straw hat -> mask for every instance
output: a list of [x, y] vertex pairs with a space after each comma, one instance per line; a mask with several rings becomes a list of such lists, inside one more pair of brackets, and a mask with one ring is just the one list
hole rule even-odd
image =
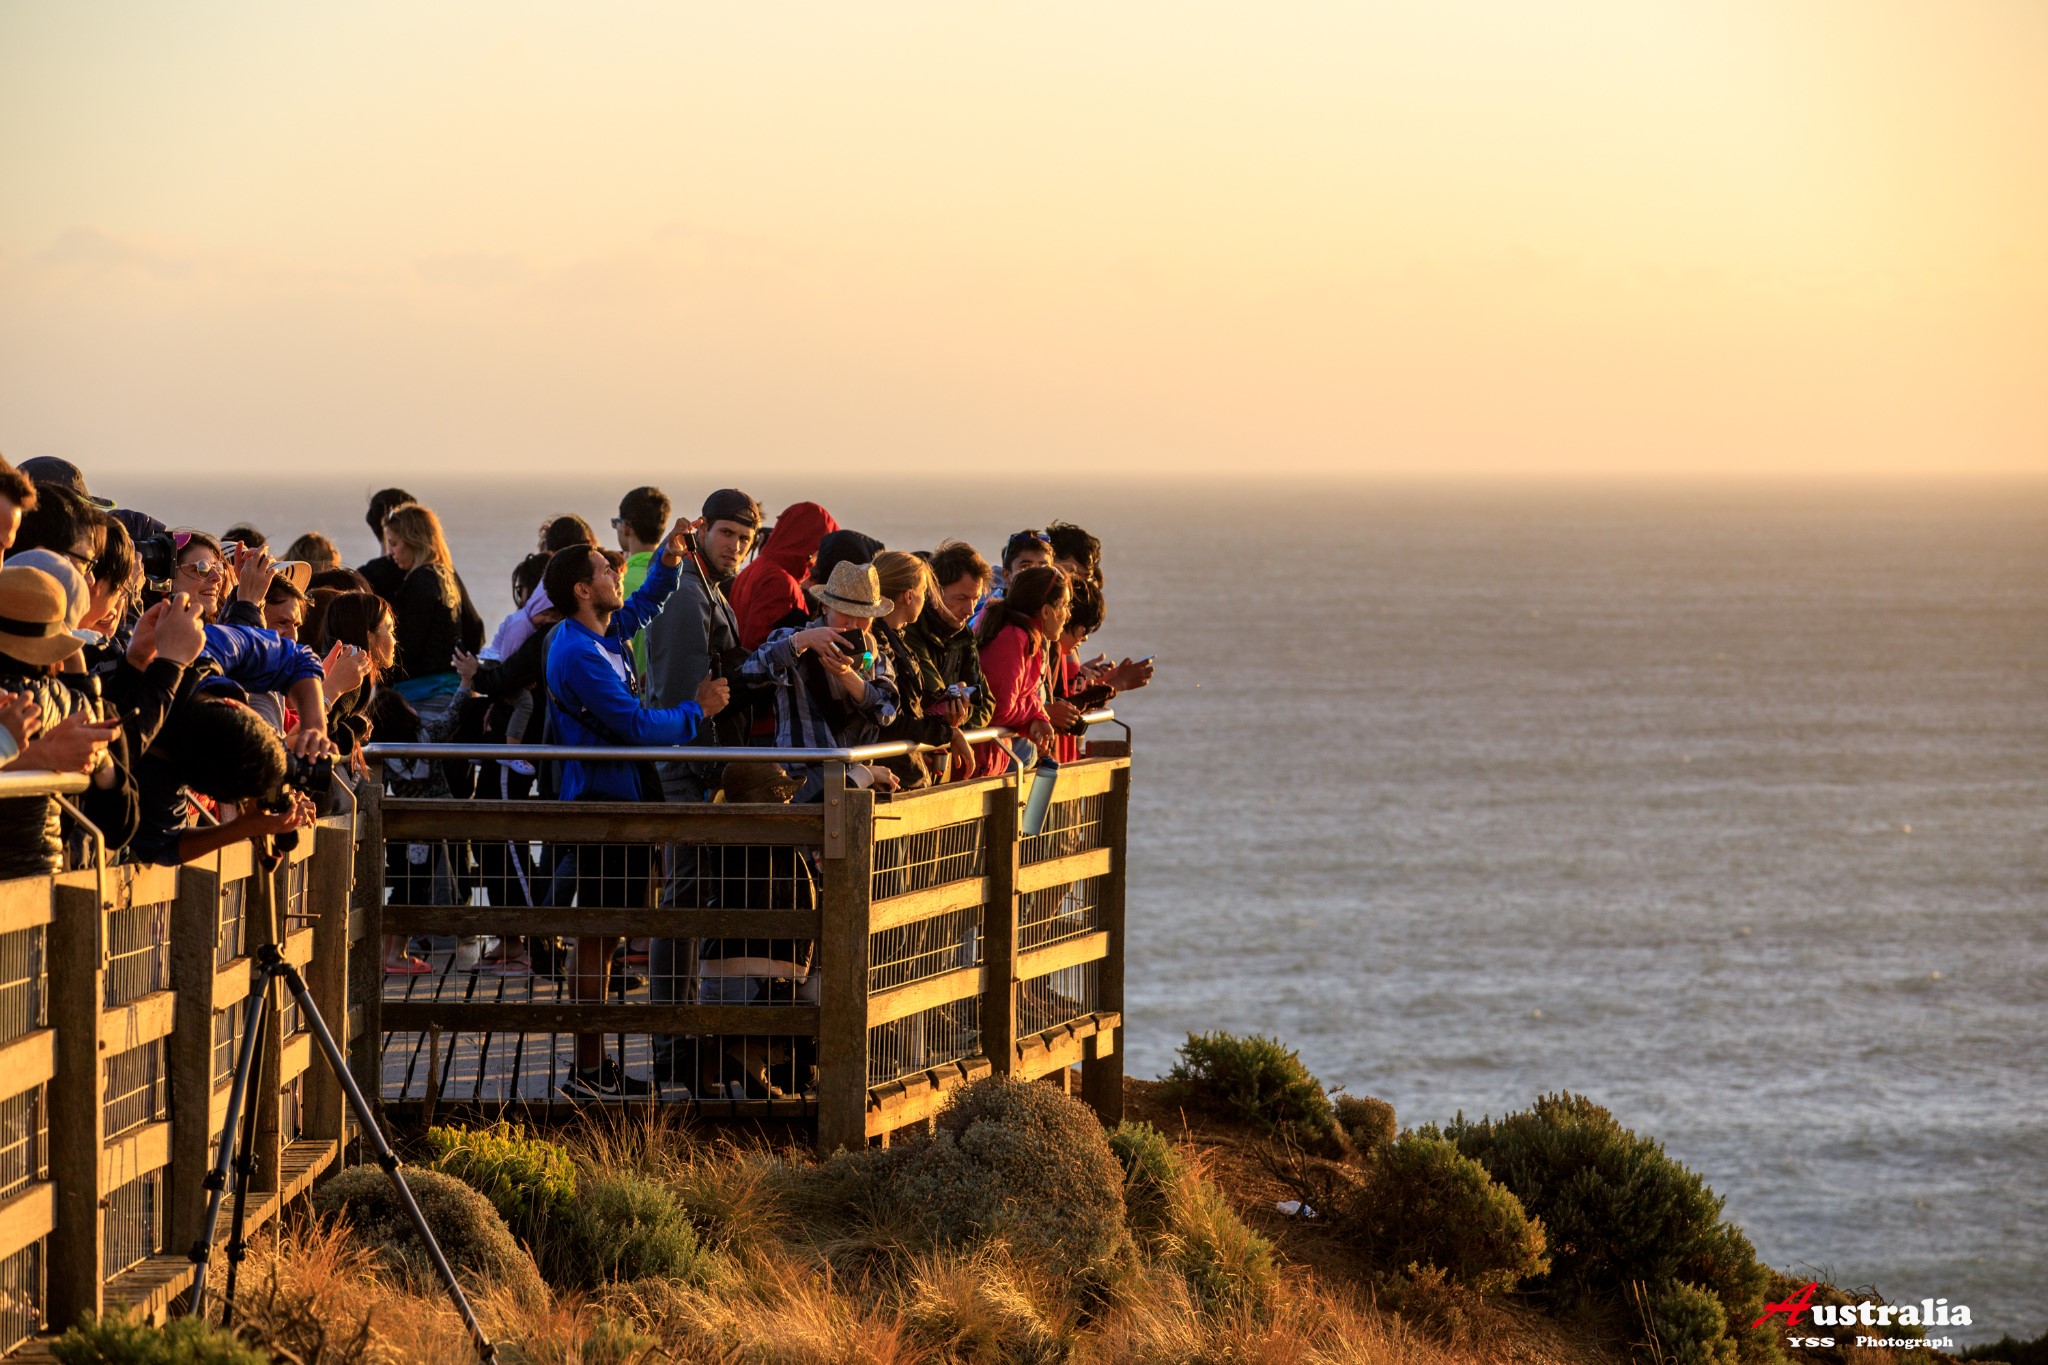
[[70, 630], [67, 623], [68, 607], [65, 591], [56, 578], [38, 568], [10, 565], [0, 569], [0, 653], [30, 664], [50, 664], [62, 661], [83, 648], [84, 640]]
[[842, 562], [834, 566], [828, 583], [808, 586], [808, 593], [822, 605], [848, 616], [874, 618], [887, 615], [895, 605], [882, 596], [877, 572], [872, 565]]

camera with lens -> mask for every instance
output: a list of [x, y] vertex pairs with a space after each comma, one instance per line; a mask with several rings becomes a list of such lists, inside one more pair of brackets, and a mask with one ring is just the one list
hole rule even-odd
[[154, 601], [169, 596], [176, 569], [177, 547], [171, 535], [165, 531], [143, 538], [135, 544], [142, 565], [144, 579], [143, 592], [146, 601]]
[[[285, 773], [278, 794], [262, 801], [262, 809], [268, 813], [283, 814], [292, 808], [290, 793], [294, 791], [302, 792], [316, 801], [326, 796], [332, 789], [334, 760], [331, 756], [314, 759], [287, 752]], [[290, 852], [298, 845], [297, 831], [287, 831], [274, 836], [272, 842], [278, 852]]]

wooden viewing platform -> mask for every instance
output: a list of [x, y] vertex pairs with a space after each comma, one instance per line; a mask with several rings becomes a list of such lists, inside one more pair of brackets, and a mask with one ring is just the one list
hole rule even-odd
[[[1035, 778], [1012, 775], [884, 796], [844, 784], [844, 759], [829, 762], [826, 799], [806, 806], [394, 800], [368, 791], [354, 816], [324, 819], [271, 871], [242, 843], [179, 868], [117, 867], [0, 882], [0, 1354], [40, 1355], [39, 1333], [90, 1312], [133, 1308], [161, 1320], [192, 1281], [186, 1249], [197, 1236], [259, 945], [273, 943], [301, 972], [365, 1091], [400, 1132], [423, 1121], [559, 1118], [594, 1103], [565, 1089], [578, 1032], [602, 1034], [606, 1052], [652, 1089], [606, 1106], [675, 1106], [692, 1118], [813, 1123], [821, 1152], [876, 1141], [931, 1118], [952, 1089], [991, 1072], [1034, 1078], [1080, 1070], [1080, 1093], [1110, 1123], [1120, 1117], [1128, 744], [1099, 744], [1060, 770], [1043, 829], [1020, 835], [1021, 804]], [[342, 1161], [353, 1133], [339, 1084], [312, 1056], [311, 1035], [280, 988], [269, 1051], [253, 1087], [258, 1136], [250, 1225], [264, 1223]], [[807, 977], [788, 977], [766, 1004], [704, 998], [726, 987], [700, 970], [698, 944], [721, 939], [813, 944]], [[602, 1001], [576, 998], [576, 937], [624, 956]], [[463, 938], [539, 950], [541, 973], [473, 969]], [[428, 938], [430, 974], [385, 975], [379, 947], [384, 934]], [[77, 783], [12, 774], [0, 795], [73, 790]], [[675, 1061], [657, 1073], [657, 1039]]]

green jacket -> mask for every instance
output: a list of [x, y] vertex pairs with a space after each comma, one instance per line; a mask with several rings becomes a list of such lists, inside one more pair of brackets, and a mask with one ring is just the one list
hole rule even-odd
[[899, 690], [907, 694], [913, 691], [926, 701], [958, 682], [974, 687], [966, 729], [987, 727], [994, 713], [994, 698], [989, 694], [973, 632], [966, 625], [955, 629], [947, 626], [937, 612], [928, 606], [915, 623], [902, 632], [904, 643], [916, 667], [916, 678], [898, 677]]

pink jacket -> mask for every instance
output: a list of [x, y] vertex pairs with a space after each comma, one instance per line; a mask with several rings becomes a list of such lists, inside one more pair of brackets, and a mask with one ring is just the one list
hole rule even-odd
[[[1022, 731], [1033, 721], [1047, 719], [1043, 698], [1045, 651], [1037, 634], [1013, 623], [1005, 626], [979, 655], [994, 710], [990, 724]], [[1006, 772], [1012, 763], [1008, 752], [996, 743], [976, 745], [981, 757], [978, 776], [995, 776]]]

